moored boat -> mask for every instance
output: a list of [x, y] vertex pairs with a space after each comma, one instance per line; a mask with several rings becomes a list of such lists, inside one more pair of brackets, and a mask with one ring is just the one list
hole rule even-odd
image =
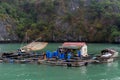
[[95, 60], [98, 60], [97, 63], [104, 63], [113, 62], [118, 56], [118, 52], [116, 50], [112, 49], [108, 49], [110, 48], [106, 49], [105, 49], [101, 51], [101, 54], [95, 57]]

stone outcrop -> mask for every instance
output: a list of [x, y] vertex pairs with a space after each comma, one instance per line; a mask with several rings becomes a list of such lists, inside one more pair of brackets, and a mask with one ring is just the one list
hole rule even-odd
[[18, 38], [15, 33], [14, 30], [15, 32], [15, 26], [16, 28], [14, 21], [12, 21], [12, 19], [8, 17], [4, 17], [6, 18], [0, 18], [0, 41], [17, 41], [18, 39]]

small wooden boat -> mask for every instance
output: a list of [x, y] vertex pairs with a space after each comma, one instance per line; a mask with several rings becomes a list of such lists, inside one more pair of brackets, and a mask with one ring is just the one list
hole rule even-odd
[[101, 51], [101, 54], [95, 57], [95, 60], [99, 60], [97, 61], [95, 62], [97, 63], [106, 63], [113, 62], [115, 59], [116, 58], [118, 57], [118, 52], [112, 49], [105, 49]]

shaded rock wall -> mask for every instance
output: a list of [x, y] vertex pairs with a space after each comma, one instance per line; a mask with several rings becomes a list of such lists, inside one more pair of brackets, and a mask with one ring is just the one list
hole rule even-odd
[[18, 38], [15, 33], [14, 30], [15, 32], [15, 27], [16, 27], [14, 22], [10, 20], [13, 20], [9, 18], [2, 19], [1, 17], [0, 19], [0, 41], [17, 41], [18, 39]]

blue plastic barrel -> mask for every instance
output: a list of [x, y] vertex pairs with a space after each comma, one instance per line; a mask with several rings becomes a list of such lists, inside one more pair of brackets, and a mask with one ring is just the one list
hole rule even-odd
[[49, 51], [46, 51], [46, 57], [48, 58], [52, 58], [53, 57], [53, 53]]
[[77, 51], [78, 57], [81, 57], [81, 51]]
[[56, 51], [54, 51], [53, 54], [54, 57], [57, 57], [58, 56], [58, 52]]
[[65, 59], [65, 54], [64, 53], [60, 53], [59, 56], [60, 59]]
[[46, 51], [46, 57], [47, 59], [49, 55], [49, 51]]
[[53, 53], [51, 52], [49, 52], [49, 58], [52, 58], [53, 57]]
[[67, 60], [70, 60], [71, 58], [71, 53], [68, 53], [67, 58]]

